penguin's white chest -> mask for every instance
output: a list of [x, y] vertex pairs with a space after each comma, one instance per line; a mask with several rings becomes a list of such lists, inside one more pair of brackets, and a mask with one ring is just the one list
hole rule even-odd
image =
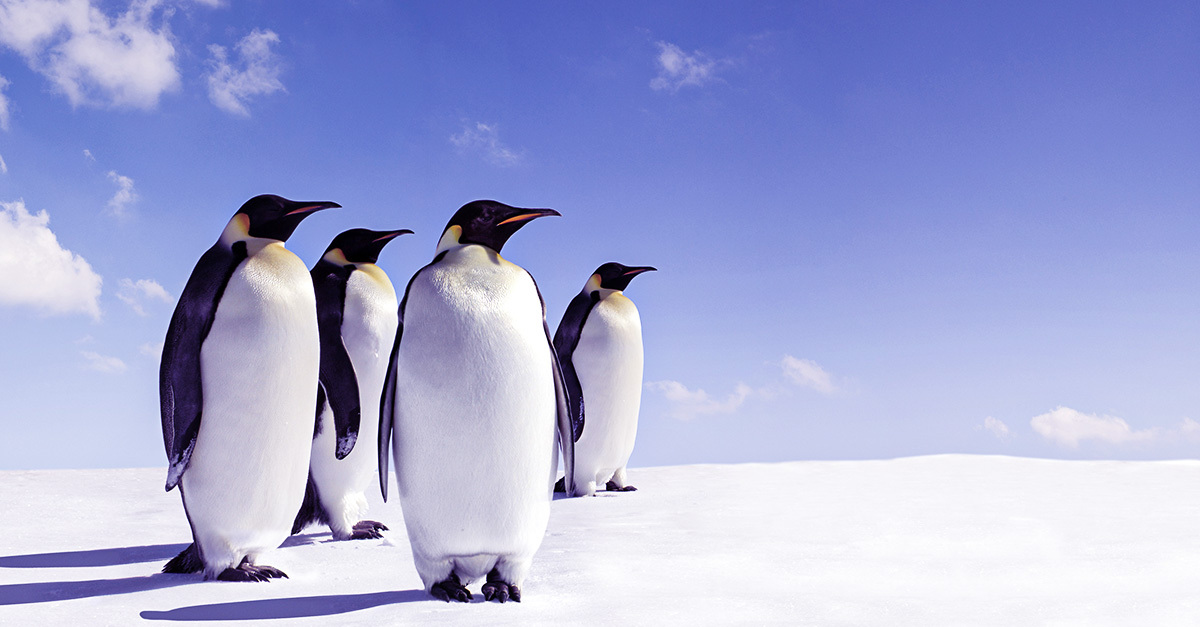
[[555, 397], [551, 354], [535, 284], [525, 271], [476, 245], [450, 251], [443, 261], [420, 272], [411, 285], [405, 310], [403, 334], [397, 359], [394, 452], [399, 490], [414, 552], [429, 557], [518, 554], [531, 556], [541, 541], [548, 520], [555, 430]]
[[578, 343], [572, 355], [572, 361], [583, 392], [585, 411], [584, 433], [576, 444], [576, 477], [601, 483], [608, 480], [616, 470], [624, 467], [633, 451], [640, 405], [643, 370], [643, 349], [640, 319], [636, 306], [620, 292], [614, 292], [600, 299], [590, 312], [581, 331]]
[[198, 438], [183, 484], [189, 517], [204, 548], [205, 539], [252, 552], [275, 547], [286, 537], [304, 494], [314, 417], [319, 359], [319, 342], [313, 286], [303, 263], [279, 243], [268, 244], [238, 266], [226, 286], [200, 356], [204, 406]]

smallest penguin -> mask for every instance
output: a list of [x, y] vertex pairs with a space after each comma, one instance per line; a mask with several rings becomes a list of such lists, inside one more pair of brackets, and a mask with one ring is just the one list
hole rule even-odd
[[376, 456], [373, 448], [359, 446], [347, 451], [340, 445], [342, 432], [353, 428], [358, 438], [373, 443], [377, 438], [379, 421], [342, 418], [361, 409], [361, 415], [377, 416], [392, 343], [398, 324], [396, 291], [388, 276], [376, 263], [383, 248], [396, 237], [413, 232], [406, 229], [386, 231], [351, 229], [336, 236], [311, 272], [316, 299], [321, 351], [316, 426], [313, 436], [309, 476], [304, 501], [292, 527], [294, 535], [312, 523], [328, 524], [335, 540], [380, 538], [388, 528], [377, 521], [361, 520], [368, 507], [364, 492], [376, 473]]
[[[622, 293], [636, 275], [657, 269], [649, 266], [633, 267], [611, 262], [602, 265], [590, 276], [581, 292], [571, 301], [557, 329], [553, 342], [560, 361], [567, 390], [575, 447], [574, 490], [571, 496], [593, 495], [599, 483], [610, 491], [636, 491], [627, 481], [625, 468], [634, 446], [640, 405], [644, 356], [640, 318], [637, 306]], [[554, 486], [557, 492], [566, 492], [565, 477]]]

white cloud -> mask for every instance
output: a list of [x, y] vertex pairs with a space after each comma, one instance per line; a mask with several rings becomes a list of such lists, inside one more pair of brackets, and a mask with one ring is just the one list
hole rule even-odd
[[462, 132], [451, 136], [450, 141], [464, 152], [475, 152], [481, 154], [488, 162], [498, 166], [510, 166], [518, 164], [521, 160], [521, 156], [503, 144], [499, 139], [497, 126], [476, 122], [473, 128], [465, 125]]
[[674, 416], [687, 421], [702, 415], [734, 413], [755, 391], [745, 384], [739, 383], [734, 392], [721, 399], [715, 399], [702, 389], [691, 390], [678, 381], [665, 380], [648, 382], [644, 385], [649, 390], [661, 393], [674, 404], [673, 411]]
[[112, 215], [122, 218], [128, 216], [128, 209], [129, 205], [136, 201], [138, 196], [134, 188], [134, 181], [129, 177], [118, 174], [116, 171], [108, 171], [108, 178], [117, 184], [118, 189], [112, 198], [108, 201], [107, 205]]
[[837, 394], [840, 390], [833, 382], [833, 377], [814, 361], [785, 355], [780, 363], [785, 381], [777, 380], [756, 388], [739, 381], [733, 392], [722, 398], [714, 397], [703, 389], [691, 390], [683, 383], [670, 380], [648, 382], [644, 385], [648, 390], [660, 393], [673, 404], [672, 412], [676, 417], [687, 420], [701, 415], [734, 413], [748, 400], [754, 398], [770, 399], [786, 392], [789, 384], [814, 390], [825, 395]]
[[140, 353], [145, 356], [157, 359], [161, 357], [165, 342], [160, 341], [156, 343], [144, 343], [139, 348]]
[[10, 82], [4, 77], [0, 75], [0, 130], [8, 131], [10, 128], [10, 103], [8, 97], [2, 91], [9, 86]]
[[155, 281], [148, 279], [142, 279], [135, 281], [125, 277], [119, 283], [118, 298], [132, 308], [134, 312], [141, 316], [147, 316], [144, 305], [146, 300], [155, 300], [170, 304], [173, 300], [163, 287]]
[[788, 379], [797, 385], [815, 390], [820, 393], [828, 395], [836, 392], [837, 388], [833, 383], [831, 375], [815, 362], [811, 360], [796, 358], [790, 355], [785, 355], [782, 362], [784, 374]]
[[83, 156], [90, 161], [95, 162], [96, 160], [94, 156], [89, 149], [84, 149], [83, 152]]
[[1010, 439], [1012, 435], [1008, 426], [1002, 421], [993, 417], [987, 416], [980, 428], [988, 432], [998, 439], [1003, 441]]
[[272, 31], [255, 29], [236, 45], [239, 61], [236, 68], [229, 60], [226, 48], [218, 45], [209, 45], [211, 70], [207, 75], [210, 100], [219, 108], [229, 113], [242, 116], [250, 116], [245, 102], [252, 96], [263, 95], [286, 90], [279, 79], [282, 68], [281, 61], [271, 49], [271, 45], [279, 43], [280, 37]]
[[33, 215], [28, 212], [22, 199], [9, 203], [0, 203], [0, 278], [0, 304], [29, 306], [54, 314], [85, 313], [98, 320], [101, 314], [99, 304], [102, 279], [82, 257], [62, 247], [48, 225], [49, 217], [45, 210]]
[[84, 367], [87, 369], [109, 374], [119, 374], [125, 372], [127, 368], [126, 364], [119, 358], [103, 355], [90, 351], [80, 351], [86, 362]]
[[650, 83], [651, 89], [675, 92], [685, 86], [702, 86], [715, 80], [717, 63], [699, 50], [689, 55], [674, 44], [660, 41], [658, 44], [660, 51], [657, 58], [658, 74]]
[[1184, 418], [1177, 428], [1178, 434], [1185, 439], [1193, 441], [1200, 441], [1200, 422], [1190, 418]]
[[165, 23], [158, 27], [153, 24], [163, 3], [159, 0], [132, 0], [127, 11], [112, 18], [90, 0], [10, 0], [0, 3], [0, 43], [22, 54], [29, 67], [45, 76], [74, 105], [104, 105], [150, 109], [156, 106], [161, 95], [179, 88], [180, 76], [174, 62], [175, 53], [170, 32]]
[[1060, 406], [1051, 412], [1031, 418], [1031, 425], [1036, 432], [1049, 440], [1071, 448], [1076, 448], [1081, 440], [1098, 440], [1114, 444], [1144, 441], [1154, 438], [1156, 434], [1154, 430], [1135, 431], [1122, 419], [1117, 417], [1086, 414], [1070, 408]]
[[8, 174], [8, 167], [2, 156], [0, 156], [0, 174]]

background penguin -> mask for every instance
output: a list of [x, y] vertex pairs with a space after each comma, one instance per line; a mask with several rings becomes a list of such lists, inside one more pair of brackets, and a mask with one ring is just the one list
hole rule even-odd
[[[165, 565], [164, 572], [204, 572], [207, 578], [247, 581], [287, 576], [276, 568], [254, 565], [258, 553], [275, 548], [286, 538], [304, 495], [318, 382], [319, 340], [314, 291], [306, 266], [282, 245], [304, 218], [316, 211], [340, 206], [330, 202], [296, 202], [266, 194], [247, 201], [231, 219], [217, 242], [200, 258], [179, 299], [166, 336], [160, 368], [160, 400], [164, 442], [169, 462], [166, 490], [178, 485], [195, 542]], [[348, 451], [353, 445], [353, 432], [348, 429], [338, 447]]]
[[[321, 389], [318, 394], [317, 426], [313, 436], [308, 486], [303, 503], [292, 528], [293, 535], [314, 522], [327, 524], [336, 540], [379, 538], [387, 527], [378, 522], [360, 519], [368, 507], [364, 491], [376, 472], [377, 455], [371, 448], [358, 447], [343, 458], [338, 457], [334, 427], [338, 421], [333, 408], [346, 394], [354, 394], [352, 404], [361, 408], [363, 414], [372, 418], [360, 425], [358, 435], [366, 441], [376, 441], [379, 404], [391, 346], [397, 329], [397, 295], [387, 275], [376, 263], [381, 250], [396, 236], [413, 233], [409, 230], [379, 231], [351, 229], [336, 236], [310, 273], [315, 291], [321, 342]], [[352, 372], [357, 384], [355, 390], [339, 383], [345, 383], [344, 372]]]
[[432, 261], [413, 276], [400, 307], [400, 321], [382, 399], [379, 455], [381, 488], [387, 496], [387, 452], [391, 443], [401, 501], [416, 568], [427, 590], [438, 599], [467, 602], [472, 596], [465, 586], [486, 574], [485, 600], [520, 601], [520, 588], [547, 528], [557, 456], [556, 437], [562, 440], [565, 465], [572, 466], [570, 423], [561, 375], [551, 344], [541, 296], [531, 274], [498, 255], [508, 238], [530, 220], [559, 213], [549, 209], [520, 209], [492, 201], [475, 201], [464, 206], [449, 220]]
[[[574, 496], [594, 495], [597, 484], [605, 484], [607, 490], [629, 491], [637, 489], [627, 483], [625, 467], [634, 447], [640, 404], [643, 368], [643, 349], [640, 318], [636, 305], [622, 294], [632, 279], [643, 272], [657, 270], [652, 267], [631, 267], [612, 262], [601, 265], [588, 280], [583, 289], [570, 303], [556, 332], [554, 342], [566, 384], [575, 440]], [[556, 491], [566, 491], [565, 478], [556, 485]]]

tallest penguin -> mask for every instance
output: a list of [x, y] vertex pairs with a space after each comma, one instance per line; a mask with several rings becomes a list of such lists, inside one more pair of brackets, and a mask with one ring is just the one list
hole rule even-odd
[[400, 306], [400, 321], [383, 392], [379, 438], [381, 488], [386, 499], [389, 447], [394, 456], [399, 493], [415, 565], [427, 591], [441, 600], [467, 602], [472, 596], [465, 586], [486, 575], [483, 593], [486, 600], [520, 601], [520, 588], [547, 528], [557, 454], [556, 437], [562, 442], [567, 477], [571, 477], [573, 442], [562, 376], [551, 344], [540, 294], [531, 274], [498, 254], [509, 237], [532, 219], [560, 214], [550, 209], [521, 209], [493, 201], [472, 201], [458, 210], [445, 228], [432, 262], [413, 275]]
[[[169, 463], [166, 490], [179, 486], [194, 542], [165, 566], [164, 572], [193, 572], [203, 569], [207, 578], [238, 581], [260, 581], [285, 575], [274, 567], [254, 565], [258, 554], [277, 547], [288, 535], [305, 492], [317, 395], [320, 344], [313, 286], [305, 263], [282, 246], [302, 220], [315, 212], [340, 205], [330, 202], [297, 202], [265, 194], [248, 200], [228, 223], [217, 242], [199, 260], [183, 290], [167, 331], [160, 368], [160, 395], [163, 435]], [[359, 413], [357, 393], [338, 407], [343, 418], [337, 428], [343, 456], [353, 445]]]

